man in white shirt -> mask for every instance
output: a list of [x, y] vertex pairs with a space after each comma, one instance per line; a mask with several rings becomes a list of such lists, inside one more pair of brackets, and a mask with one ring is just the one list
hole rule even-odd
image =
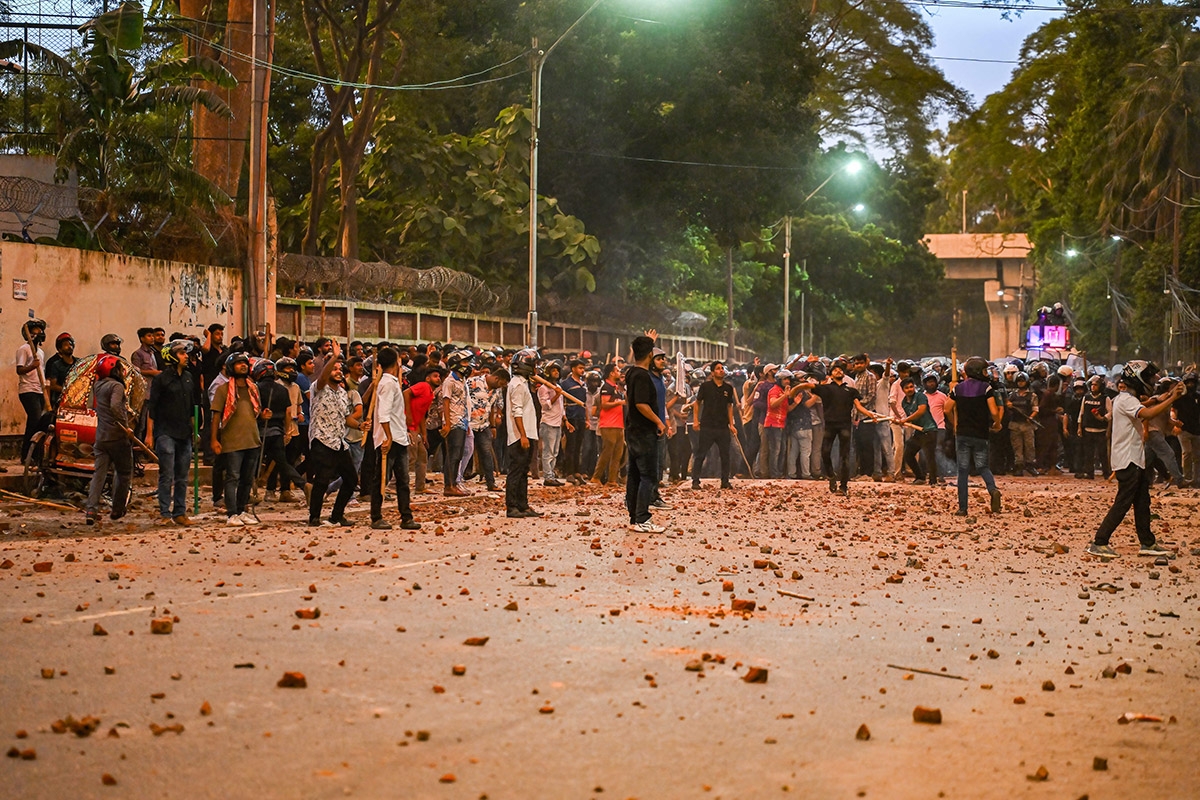
[[21, 456], [23, 461], [28, 452], [32, 438], [36, 432], [43, 414], [51, 411], [48, 387], [44, 373], [45, 354], [40, 346], [45, 339], [45, 322], [38, 319], [30, 319], [22, 327], [22, 336], [25, 341], [18, 349], [16, 355], [16, 371], [18, 378], [18, 396], [27, 416], [22, 446]]
[[561, 374], [561, 366], [556, 360], [544, 368], [545, 378], [555, 385], [540, 385], [537, 391], [537, 396], [542, 412], [538, 432], [541, 445], [541, 465], [544, 485], [548, 487], [564, 486], [564, 482], [558, 479], [556, 472], [557, 463], [562, 437], [562, 431], [565, 418], [564, 390], [557, 385]]
[[506, 514], [512, 518], [538, 517], [542, 515], [528, 506], [528, 473], [533, 451], [533, 444], [538, 438], [538, 422], [536, 414], [535, 402], [529, 389], [528, 380], [534, 373], [536, 367], [537, 351], [524, 348], [512, 357], [511, 368], [512, 377], [507, 388], [505, 413], [508, 436], [507, 442], [508, 464], [506, 483]]
[[1111, 421], [1111, 468], [1118, 481], [1118, 490], [1112, 506], [1100, 525], [1093, 542], [1085, 549], [1088, 553], [1107, 561], [1120, 556], [1109, 544], [1110, 537], [1132, 507], [1134, 511], [1135, 527], [1140, 544], [1139, 555], [1174, 558], [1174, 553], [1158, 544], [1150, 528], [1151, 509], [1150, 474], [1145, 468], [1145, 453], [1142, 422], [1165, 413], [1185, 392], [1183, 384], [1179, 382], [1156, 402], [1144, 406], [1138, 397], [1149, 396], [1157, 376], [1157, 366], [1147, 361], [1131, 361], [1126, 364], [1118, 384], [1119, 395], [1112, 400]]
[[[393, 526], [383, 518], [382, 509], [384, 485], [391, 477], [395, 478], [398, 507], [401, 517], [401, 528], [405, 530], [419, 530], [422, 526], [414, 520], [410, 502], [407, 449], [409, 442], [406, 407], [399, 379], [400, 370], [398, 353], [393, 347], [383, 347], [376, 356], [382, 373], [375, 389], [372, 436], [377, 452], [367, 479], [371, 484], [371, 528], [378, 530], [389, 530]], [[376, 470], [380, 464], [383, 469], [383, 478], [379, 478]]]

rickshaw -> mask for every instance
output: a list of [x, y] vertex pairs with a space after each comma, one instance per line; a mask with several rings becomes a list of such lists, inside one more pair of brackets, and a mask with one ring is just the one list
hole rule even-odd
[[[97, 417], [94, 408], [94, 386], [98, 379], [95, 368], [98, 355], [80, 358], [67, 375], [59, 404], [49, 425], [34, 435], [25, 464], [25, 492], [34, 498], [50, 494], [87, 493], [94, 470], [94, 448]], [[126, 404], [131, 419], [136, 419], [145, 401], [147, 388], [145, 378], [125, 360], [121, 359], [125, 369]]]

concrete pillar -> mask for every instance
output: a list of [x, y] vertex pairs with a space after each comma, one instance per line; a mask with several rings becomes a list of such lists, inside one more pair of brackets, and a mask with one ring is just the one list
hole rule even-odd
[[984, 282], [985, 303], [989, 314], [989, 360], [1010, 354], [1021, 347], [1022, 337], [1020, 311], [1017, 299], [1019, 287], [1002, 287], [999, 280], [989, 280]]

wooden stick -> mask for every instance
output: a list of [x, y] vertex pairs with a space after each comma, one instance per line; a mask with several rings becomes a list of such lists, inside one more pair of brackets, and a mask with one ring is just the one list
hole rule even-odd
[[57, 509], [74, 512], [81, 510], [77, 507], [64, 505], [36, 499], [18, 493], [5, 490], [0, 490], [0, 494], [7, 496], [20, 501]]
[[319, 337], [324, 338], [326, 315], [326, 301], [322, 299], [319, 329]]
[[135, 436], [132, 430], [128, 428], [123, 428], [131, 442], [144, 452], [156, 464], [160, 463], [157, 456], [145, 443]]
[[577, 405], [582, 406], [587, 406], [584, 402], [565, 392], [560, 387], [548, 380], [534, 374], [531, 378], [534, 382], [556, 389], [560, 392], [564, 399], [568, 400]]
[[887, 667], [900, 670], [934, 676], [965, 681], [968, 679], [958, 675], [915, 668], [901, 666], [893, 664], [888, 664]]
[[779, 595], [814, 602], [816, 598], [795, 593], [780, 589], [776, 590]]

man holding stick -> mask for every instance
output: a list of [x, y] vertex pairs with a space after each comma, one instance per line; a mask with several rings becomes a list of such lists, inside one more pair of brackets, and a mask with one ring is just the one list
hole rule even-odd
[[[385, 488], [390, 475], [395, 477], [398, 507], [401, 517], [401, 528], [405, 530], [419, 530], [422, 526], [414, 520], [410, 502], [408, 478], [408, 411], [399, 380], [400, 369], [398, 352], [393, 347], [383, 347], [376, 356], [380, 374], [373, 386], [374, 398], [371, 404], [371, 412], [373, 417], [372, 436], [377, 452], [364, 477], [370, 482], [371, 500], [371, 528], [378, 530], [389, 530], [393, 526], [383, 518], [382, 509]], [[376, 470], [380, 470], [379, 480], [374, 480]]]
[[102, 493], [110, 468], [115, 470], [110, 519], [117, 520], [125, 515], [132, 481], [132, 448], [129, 438], [129, 415], [126, 403], [124, 366], [119, 357], [107, 354], [97, 358], [95, 369], [98, 380], [93, 390], [97, 424], [95, 436], [95, 465], [86, 506], [86, 523], [93, 526], [96, 522]]

